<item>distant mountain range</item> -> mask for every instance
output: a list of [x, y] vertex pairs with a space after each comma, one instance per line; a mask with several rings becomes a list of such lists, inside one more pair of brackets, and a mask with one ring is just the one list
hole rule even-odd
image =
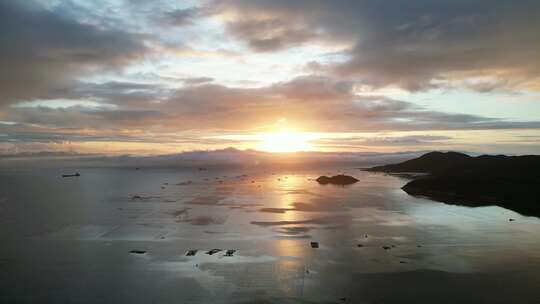
[[0, 167], [11, 167], [15, 168], [28, 167], [34, 168], [39, 167], [73, 167], [77, 168], [86, 167], [200, 167], [223, 166], [240, 166], [244, 167], [257, 166], [311, 166], [345, 164], [354, 167], [366, 167], [393, 162], [398, 162], [418, 156], [425, 152], [374, 153], [370, 152], [306, 152], [284, 153], [274, 153], [252, 150], [241, 150], [233, 148], [225, 148], [227, 149], [213, 150], [189, 151], [171, 154], [155, 155], [116, 155], [82, 154], [58, 152], [26, 153], [0, 155]]
[[439, 201], [470, 206], [498, 205], [526, 215], [540, 216], [540, 156], [534, 155], [519, 156], [485, 155], [474, 157], [461, 153], [453, 152], [430, 152], [419, 157], [400, 163], [373, 167], [367, 170], [391, 173], [426, 173], [427, 175], [418, 177], [405, 185], [402, 189], [409, 194], [423, 196]]

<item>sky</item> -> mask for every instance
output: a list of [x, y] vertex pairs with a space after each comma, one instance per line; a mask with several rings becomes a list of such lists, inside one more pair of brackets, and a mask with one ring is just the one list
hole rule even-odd
[[454, 150], [484, 153], [540, 154], [540, 2], [524, 0], [333, 0], [267, 0], [150, 1], [136, 0], [0, 0], [0, 154], [51, 152], [151, 155], [198, 150], [215, 150], [229, 147], [276, 152], [313, 151], [388, 152], [438, 150]]

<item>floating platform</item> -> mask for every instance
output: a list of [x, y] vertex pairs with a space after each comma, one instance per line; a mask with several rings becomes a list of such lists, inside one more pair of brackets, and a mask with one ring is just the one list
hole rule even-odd
[[225, 256], [231, 257], [237, 250], [232, 249], [228, 249], [225, 254]]
[[206, 254], [211, 255], [212, 255], [221, 251], [223, 250], [221, 249], [212, 249], [208, 251], [207, 250]]
[[195, 256], [198, 251], [199, 250], [189, 250], [186, 252], [186, 256]]

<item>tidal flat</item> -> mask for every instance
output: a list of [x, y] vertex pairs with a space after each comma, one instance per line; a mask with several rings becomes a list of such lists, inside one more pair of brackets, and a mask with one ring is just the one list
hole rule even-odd
[[[424, 198], [410, 196], [400, 189], [408, 180], [402, 177], [363, 171], [350, 167], [325, 167], [304, 169], [252, 168], [140, 168], [81, 168], [79, 177], [61, 178], [66, 170], [54, 169], [3, 170], [0, 174], [0, 278], [2, 303], [447, 303], [540, 303], [540, 218], [525, 216], [497, 206], [475, 207], [449, 205]], [[344, 186], [316, 183], [317, 176], [347, 174], [360, 180], [354, 184]]]

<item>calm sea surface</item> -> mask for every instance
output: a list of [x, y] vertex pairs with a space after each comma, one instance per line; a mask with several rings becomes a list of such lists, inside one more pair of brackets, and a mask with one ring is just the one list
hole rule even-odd
[[[61, 174], [73, 170], [0, 170], [0, 303], [450, 303], [540, 303], [540, 220], [497, 207], [472, 208], [448, 205], [408, 195], [400, 190], [407, 179], [348, 168], [298, 170], [242, 169], [129, 169], [81, 169], [79, 178], [62, 178]], [[335, 174], [339, 172], [353, 175], [361, 181], [346, 187], [317, 184], [313, 179], [323, 174]], [[209, 256], [205, 252], [212, 249], [235, 249], [233, 256], [225, 256], [225, 250]], [[186, 256], [187, 250], [198, 250], [194, 256]], [[319, 248], [312, 248], [309, 242], [319, 242]], [[140, 249], [144, 254], [129, 253]]]

